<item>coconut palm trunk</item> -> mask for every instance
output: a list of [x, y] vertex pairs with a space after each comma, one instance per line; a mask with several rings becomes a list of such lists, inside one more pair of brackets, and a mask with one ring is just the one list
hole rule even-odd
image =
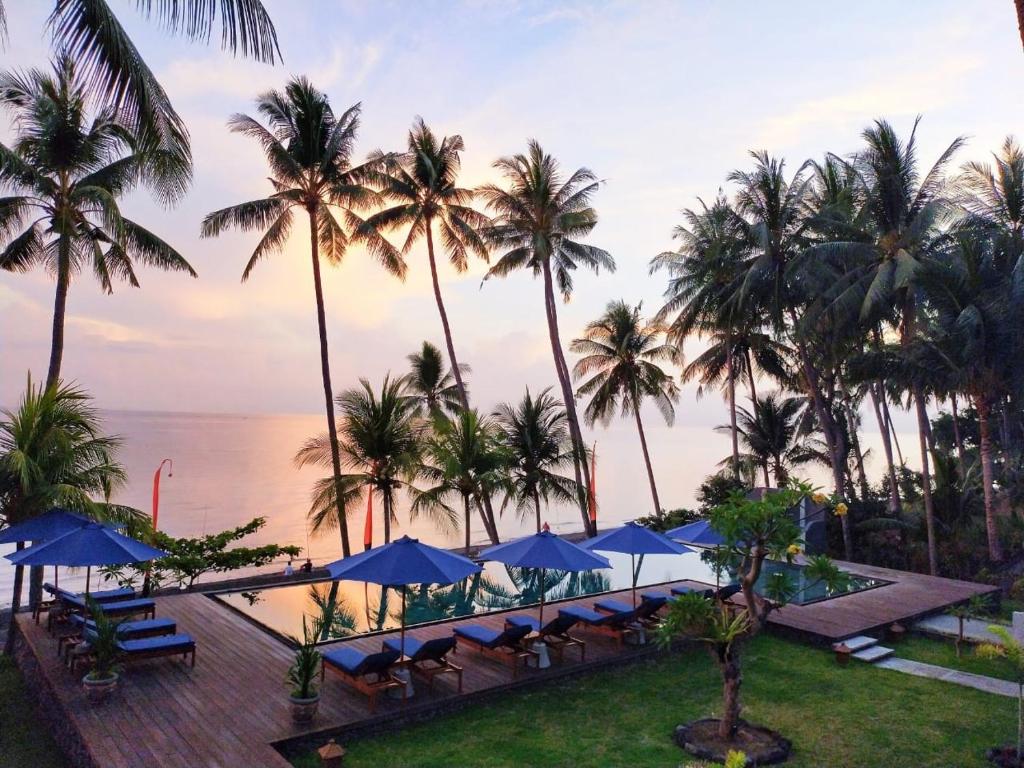
[[[10, 619], [4, 647], [4, 654], [8, 656], [13, 654], [16, 632], [16, 617], [21, 605], [21, 595], [23, 587], [24, 571], [24, 567], [19, 565], [15, 567]], [[15, 545], [17, 551], [24, 549], [24, 542], [19, 542]]]
[[726, 361], [726, 368], [730, 417], [730, 423], [732, 446], [733, 470], [734, 477], [738, 479], [740, 475], [739, 444], [736, 410], [735, 375], [731, 337], [727, 340]]
[[893, 455], [893, 450], [888, 427], [882, 412], [879, 400], [879, 391], [884, 398], [884, 389], [881, 384], [870, 383], [869, 388], [869, 394], [878, 424], [882, 441], [887, 464], [887, 476], [889, 488], [889, 509], [894, 517], [899, 518], [902, 514], [902, 508]]
[[965, 457], [965, 453], [960, 426], [958, 407], [957, 395], [954, 391], [950, 396], [951, 410], [951, 417], [954, 435], [954, 440], [956, 445], [957, 451], [958, 464], [961, 480], [966, 476]]
[[978, 415], [979, 429], [979, 451], [981, 456], [986, 529], [989, 557], [994, 562], [1002, 561], [1002, 551], [996, 523], [993, 493], [993, 469], [990, 420], [991, 414], [991, 408], [988, 400], [984, 395], [976, 394], [973, 398]]
[[570, 428], [574, 452], [574, 471], [579, 492], [579, 504], [585, 531], [589, 537], [596, 535], [596, 528], [591, 521], [588, 513], [587, 500], [591, 481], [574, 398], [567, 368], [561, 348], [552, 276], [549, 263], [546, 259], [542, 262], [546, 309], [550, 342]]
[[933, 501], [931, 489], [931, 477], [928, 444], [928, 419], [925, 402], [925, 396], [919, 387], [915, 386], [913, 390], [913, 395], [918, 423], [919, 442], [922, 464], [922, 491], [925, 513], [929, 567], [929, 574], [938, 576], [938, 561]]
[[541, 506], [539, 493], [534, 489], [532, 496], [534, 502], [536, 523], [536, 532], [540, 533], [542, 529], [541, 510]]
[[1019, 31], [1021, 36], [1022, 46], [1024, 46], [1024, 0], [1015, 0], [1015, 4], [1016, 8]]
[[62, 361], [64, 344], [64, 332], [67, 300], [70, 281], [70, 266], [66, 249], [66, 238], [61, 238], [60, 253], [52, 326], [51, 349], [46, 384], [48, 388], [55, 385], [59, 379]]
[[335, 495], [343, 556], [348, 557], [351, 553], [341, 482], [341, 472], [340, 453], [335, 416], [330, 372], [325, 310], [319, 257], [318, 228], [318, 214], [315, 207], [308, 208], [311, 244], [311, 253], [319, 336], [323, 385], [335, 488]]
[[654, 506], [654, 515], [658, 517], [661, 513], [661, 508], [651, 461], [644, 429], [640, 412], [640, 407], [639, 403], [634, 403], [634, 414], [646, 468]]
[[468, 553], [471, 545], [471, 535], [470, 531], [471, 521], [471, 517], [470, 494], [464, 492], [463, 496], [464, 516], [464, 528], [465, 538], [464, 536], [466, 554]]
[[456, 354], [451, 330], [440, 287], [433, 243], [432, 228], [432, 219], [426, 218], [426, 236], [428, 256], [433, 290], [444, 333], [446, 346], [449, 357], [451, 369], [456, 382], [463, 408], [469, 408], [469, 402], [460, 367]]

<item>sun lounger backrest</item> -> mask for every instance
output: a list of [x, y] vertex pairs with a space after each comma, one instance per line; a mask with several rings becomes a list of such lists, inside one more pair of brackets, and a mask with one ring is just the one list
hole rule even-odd
[[496, 640], [495, 646], [508, 645], [516, 645], [532, 631], [532, 627], [526, 625], [521, 626], [511, 626], [506, 628]]
[[353, 674], [360, 675], [372, 674], [383, 675], [400, 657], [400, 653], [395, 650], [387, 650], [367, 655], [353, 670]]
[[442, 637], [425, 641], [411, 658], [415, 662], [431, 660], [432, 661], [440, 661], [450, 652], [455, 648], [456, 642], [455, 637]]
[[578, 623], [578, 619], [568, 614], [560, 613], [557, 617], [550, 621], [540, 630], [539, 635], [545, 635], [558, 636], [563, 635], [571, 628]]

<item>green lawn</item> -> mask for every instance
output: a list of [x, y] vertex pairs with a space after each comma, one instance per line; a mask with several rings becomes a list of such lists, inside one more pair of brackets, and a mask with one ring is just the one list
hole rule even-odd
[[957, 658], [953, 639], [947, 640], [917, 636], [910, 636], [893, 646], [897, 657], [938, 665], [976, 674], [1010, 680], [1016, 680], [1008, 663], [1003, 660], [980, 657], [975, 652], [976, 646], [969, 643], [963, 644], [961, 658]]
[[0, 656], [0, 768], [64, 768], [65, 762], [63, 756], [45, 728], [41, 727], [26, 693], [23, 681], [17, 668], [8, 657]]
[[[458, 766], [677, 766], [687, 762], [670, 737], [676, 723], [715, 713], [720, 701], [718, 674], [703, 649], [693, 649], [670, 656], [551, 685], [375, 738], [350, 742], [346, 768], [388, 765], [451, 768]], [[1016, 701], [855, 663], [839, 669], [830, 653], [766, 636], [748, 645], [744, 659], [745, 716], [751, 721], [775, 728], [793, 740], [796, 754], [787, 765], [796, 768], [845, 767], [934, 768], [985, 766], [984, 750], [1015, 735]], [[311, 768], [318, 764], [311, 754], [294, 765]]]

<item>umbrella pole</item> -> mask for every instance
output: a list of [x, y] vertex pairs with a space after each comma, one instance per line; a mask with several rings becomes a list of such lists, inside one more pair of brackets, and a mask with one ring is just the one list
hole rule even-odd
[[59, 587], [58, 572], [58, 568], [55, 564], [54, 569], [54, 587], [57, 588]]
[[543, 628], [543, 617], [545, 593], [544, 582], [545, 584], [545, 568], [540, 568], [540, 597], [539, 620], [539, 628]]
[[90, 588], [91, 566], [87, 566], [86, 594], [87, 598], [89, 596]]
[[636, 607], [636, 592], [637, 574], [635, 562], [635, 554], [631, 552], [631, 566], [632, 588], [632, 605], [635, 610]]
[[403, 584], [401, 588], [402, 594], [402, 607], [401, 618], [400, 641], [400, 646], [402, 654], [405, 655], [404, 638], [405, 634], [406, 612], [406, 588]]

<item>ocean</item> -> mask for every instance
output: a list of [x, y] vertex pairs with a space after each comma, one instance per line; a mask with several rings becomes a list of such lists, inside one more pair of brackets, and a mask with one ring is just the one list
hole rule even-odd
[[[283, 415], [242, 415], [107, 411], [102, 414], [105, 430], [124, 438], [120, 458], [128, 471], [129, 483], [115, 495], [115, 500], [150, 512], [154, 472], [163, 458], [173, 459], [173, 476], [161, 478], [159, 529], [176, 536], [194, 536], [235, 527], [261, 515], [268, 521], [264, 528], [241, 543], [251, 545], [270, 543], [297, 545], [318, 564], [341, 557], [338, 533], [308, 536], [306, 521], [311, 485], [322, 473], [315, 468], [297, 469], [292, 459], [304, 440], [325, 430], [325, 417], [313, 414]], [[631, 419], [587, 434], [588, 446], [596, 441], [599, 526], [627, 520], [651, 513], [652, 503], [638, 440]], [[693, 494], [699, 483], [730, 450], [728, 438], [705, 427], [666, 426], [651, 421], [646, 430], [662, 503], [669, 508], [694, 505]], [[464, 534], [439, 532], [423, 519], [410, 524], [403, 498], [393, 538], [406, 533], [437, 545], [459, 546]], [[543, 516], [556, 533], [581, 530], [579, 510], [553, 505]], [[531, 531], [532, 520], [521, 522], [511, 507], [502, 514], [499, 527], [503, 539]], [[0, 557], [0, 607], [10, 603], [14, 567]], [[61, 586], [84, 588], [85, 573], [60, 569]], [[360, 510], [351, 529], [352, 543], [361, 550], [363, 514]], [[375, 543], [382, 543], [381, 507], [375, 503]], [[476, 518], [470, 531], [473, 542], [483, 542], [487, 536]], [[262, 569], [268, 571], [285, 567], [283, 561]], [[14, 549], [5, 546], [0, 555]]]

